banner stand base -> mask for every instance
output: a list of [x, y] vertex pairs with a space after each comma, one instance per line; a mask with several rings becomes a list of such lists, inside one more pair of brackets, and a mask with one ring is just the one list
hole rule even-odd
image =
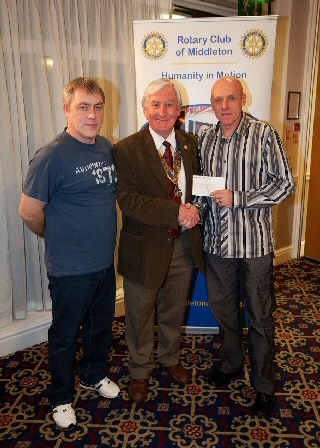
[[[219, 327], [211, 327], [213, 326], [207, 327], [206, 327], [186, 326], [183, 326], [181, 332], [183, 334], [219, 334]], [[244, 325], [243, 330], [243, 334], [245, 337], [248, 333], [248, 327]]]
[[219, 334], [219, 327], [211, 327], [213, 326], [208, 327], [204, 327], [188, 326], [183, 326], [182, 329], [182, 333], [185, 334]]

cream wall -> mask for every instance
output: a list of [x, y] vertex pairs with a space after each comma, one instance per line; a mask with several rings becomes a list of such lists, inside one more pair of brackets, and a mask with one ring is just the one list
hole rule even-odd
[[[278, 130], [284, 143], [296, 183], [296, 194], [274, 209], [274, 223], [276, 242], [276, 265], [292, 258], [296, 258], [300, 256], [303, 244], [304, 206], [305, 193], [308, 187], [306, 183], [306, 167], [309, 149], [311, 112], [309, 99], [312, 94], [313, 86], [312, 82], [314, 67], [314, 41], [316, 34], [318, 7], [319, 0], [276, 0], [273, 5], [272, 13], [279, 16], [278, 20], [271, 108], [271, 122]], [[299, 120], [287, 120], [287, 103], [289, 91], [301, 92], [300, 113]], [[296, 122], [300, 124], [300, 132], [293, 132], [293, 126]]]

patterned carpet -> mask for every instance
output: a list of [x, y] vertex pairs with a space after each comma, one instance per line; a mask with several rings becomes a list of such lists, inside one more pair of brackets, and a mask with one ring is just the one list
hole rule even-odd
[[81, 447], [85, 448], [102, 447], [202, 448], [221, 447], [253, 448], [286, 447], [320, 447], [320, 264], [302, 258], [276, 267], [277, 310], [276, 315], [276, 344], [277, 400], [275, 409], [269, 420], [256, 418], [251, 411], [255, 393], [248, 382], [250, 367], [247, 356], [244, 372], [219, 390], [213, 389], [205, 382], [209, 372], [219, 362], [220, 335], [183, 335], [182, 340], [182, 362], [192, 373], [192, 383], [186, 386], [173, 385], [164, 370], [157, 367], [150, 382], [150, 392], [146, 403], [136, 404], [128, 401], [127, 390], [129, 379], [127, 368], [128, 355], [124, 335], [124, 318], [117, 318], [114, 323], [114, 338], [111, 355], [111, 378], [119, 383], [121, 393], [118, 398], [111, 400], [102, 398], [95, 392], [86, 391], [77, 387], [74, 400], [78, 423], [74, 429], [66, 431], [57, 429], [52, 419], [51, 408], [45, 393], [50, 379], [47, 362], [47, 342], [0, 359], [1, 410], [0, 419], [0, 446], [11, 448]]

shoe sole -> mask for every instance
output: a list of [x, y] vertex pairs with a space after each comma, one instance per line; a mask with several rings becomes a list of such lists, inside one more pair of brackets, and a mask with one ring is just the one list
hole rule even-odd
[[146, 401], [147, 399], [147, 397], [142, 399], [138, 399], [128, 396], [129, 400], [134, 402], [137, 403], [142, 403]]
[[207, 383], [213, 387], [218, 387], [229, 383], [243, 372], [243, 368], [242, 368], [237, 371], [229, 374], [228, 373], [229, 377], [222, 381], [218, 382], [210, 381], [208, 378]]
[[273, 405], [271, 409], [269, 409], [271, 410], [265, 413], [259, 412], [257, 412], [253, 407], [253, 411], [254, 415], [255, 415], [260, 418], [264, 418], [269, 419], [271, 413], [272, 413], [274, 405]]
[[105, 395], [100, 392], [99, 389], [97, 389], [93, 387], [88, 386], [84, 386], [84, 385], [80, 383], [80, 387], [85, 390], [91, 390], [96, 392], [100, 395], [106, 398], [115, 398], [119, 395], [119, 391], [117, 394], [118, 395]]
[[190, 378], [188, 381], [184, 382], [179, 381], [175, 379], [167, 372], [168, 375], [172, 383], [179, 385], [183, 385], [182, 386], [190, 384], [190, 380], [191, 382]]
[[71, 430], [77, 426], [77, 423], [75, 424], [72, 423], [68, 426], [67, 427], [61, 426], [57, 423], [55, 421], [56, 427], [57, 429], [66, 431]]
[[186, 385], [190, 383], [191, 381], [191, 374], [188, 379], [189, 380], [184, 381], [180, 381], [174, 378], [171, 373], [167, 370], [167, 368], [162, 366], [163, 369], [167, 374], [171, 380], [174, 384], [182, 385]]
[[257, 417], [264, 418], [268, 419], [274, 408], [274, 407], [276, 400], [274, 400], [270, 408], [267, 412], [264, 413], [256, 410], [254, 405], [253, 409], [253, 412]]
[[269, 411], [271, 412], [265, 414], [261, 413], [257, 413], [257, 412], [253, 410], [254, 415], [259, 418], [263, 418], [268, 419], [270, 418], [270, 415], [272, 411]]

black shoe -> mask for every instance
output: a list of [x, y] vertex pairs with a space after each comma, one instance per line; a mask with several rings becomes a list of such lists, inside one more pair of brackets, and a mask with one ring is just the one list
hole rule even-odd
[[275, 396], [273, 395], [269, 395], [259, 392], [257, 392], [255, 403], [253, 407], [253, 411], [257, 416], [262, 417], [268, 417], [272, 410], [275, 402]]
[[231, 379], [231, 377], [238, 373], [239, 373], [243, 370], [241, 369], [238, 370], [238, 371], [231, 373], [222, 372], [221, 370], [218, 370], [212, 373], [210, 377], [208, 379], [208, 383], [214, 387], [216, 387], [226, 383]]

